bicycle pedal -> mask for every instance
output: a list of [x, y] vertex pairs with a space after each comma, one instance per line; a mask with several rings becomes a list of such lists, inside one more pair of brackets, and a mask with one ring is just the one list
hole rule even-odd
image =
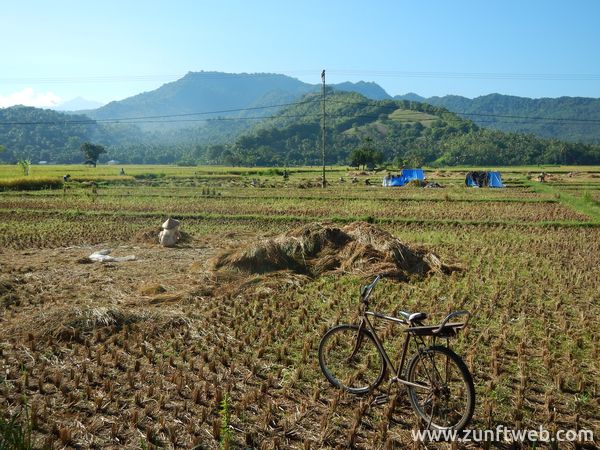
[[381, 394], [377, 396], [376, 396], [372, 403], [372, 404], [377, 405], [385, 404], [388, 403], [389, 398], [387, 394]]

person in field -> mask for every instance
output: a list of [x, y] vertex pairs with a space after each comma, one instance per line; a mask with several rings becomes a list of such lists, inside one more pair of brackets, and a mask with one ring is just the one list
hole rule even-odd
[[169, 218], [162, 225], [162, 230], [159, 234], [159, 242], [162, 246], [167, 247], [172, 247], [176, 245], [181, 236], [179, 229], [180, 221], [175, 219]]

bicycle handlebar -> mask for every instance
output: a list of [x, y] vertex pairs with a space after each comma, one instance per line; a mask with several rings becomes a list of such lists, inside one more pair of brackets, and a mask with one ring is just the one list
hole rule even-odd
[[381, 274], [378, 274], [371, 284], [362, 287], [361, 292], [361, 298], [362, 302], [366, 303], [374, 288], [377, 283], [381, 277]]
[[[471, 313], [466, 310], [459, 310], [451, 313], [446, 316], [440, 325], [436, 329], [431, 332], [438, 335], [449, 321], [451, 319], [455, 317], [466, 315], [466, 319], [460, 328], [466, 327], [471, 317]], [[383, 275], [378, 274], [375, 278], [370, 284], [366, 285], [361, 288], [361, 300], [364, 304], [368, 304], [368, 300], [374, 288]]]

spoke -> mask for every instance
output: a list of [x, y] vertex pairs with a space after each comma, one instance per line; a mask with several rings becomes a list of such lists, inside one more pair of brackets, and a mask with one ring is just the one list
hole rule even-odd
[[424, 405], [425, 406], [432, 403], [431, 402], [433, 397], [433, 392], [429, 392], [431, 393], [428, 395], [423, 403]]
[[373, 383], [377, 381], [383, 366], [381, 358], [375, 345], [369, 336], [350, 328], [339, 328], [323, 345], [322, 353], [325, 357], [324, 363], [326, 374], [332, 383], [343, 389], [354, 389], [361, 390], [368, 389]]
[[462, 419], [468, 407], [468, 395], [465, 390], [465, 381], [455, 361], [443, 351], [431, 349], [423, 352], [412, 372], [409, 380], [416, 384], [408, 386], [413, 404], [418, 413], [429, 426], [446, 428], [456, 426]]
[[429, 355], [429, 357], [432, 362], [432, 366], [436, 376], [437, 376], [436, 382], [437, 380], [441, 381], [443, 378], [440, 373], [436, 366], [435, 361], [435, 356], [433, 355]]

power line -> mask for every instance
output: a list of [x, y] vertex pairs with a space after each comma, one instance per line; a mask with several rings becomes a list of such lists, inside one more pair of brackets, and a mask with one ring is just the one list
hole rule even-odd
[[[479, 116], [491, 118], [514, 119], [519, 120], [542, 121], [547, 121], [551, 122], [555, 121], [562, 122], [571, 122], [576, 123], [580, 122], [585, 123], [591, 123], [600, 124], [600, 119], [588, 119], [566, 118], [543, 117], [539, 116], [524, 116], [504, 114], [497, 114], [475, 113], [464, 112], [445, 110], [449, 113], [467, 116]], [[330, 102], [354, 105], [369, 105], [376, 106], [380, 108], [385, 108], [398, 109], [398, 105], [392, 104], [388, 105], [379, 103], [377, 102], [387, 102], [408, 101], [406, 100], [394, 100], [391, 99], [387, 100], [370, 100], [358, 102], [352, 102], [345, 100], [329, 100]], [[423, 111], [415, 111], [418, 112], [427, 113]], [[420, 104], [424, 102], [416, 102]]]
[[[92, 125], [99, 123], [149, 123], [176, 122], [177, 120], [167, 121], [160, 121], [155, 119], [165, 119], [203, 115], [220, 114], [236, 112], [251, 111], [305, 104], [320, 101], [316, 98], [302, 101], [254, 107], [199, 112], [161, 115], [143, 116], [116, 118], [70, 120], [58, 121], [50, 121], [4, 122], [0, 121], [0, 125], [8, 125], [12, 126], [21, 125], [83, 125], [87, 124]], [[203, 121], [219, 119], [244, 120], [249, 119], [262, 119], [270, 117], [268, 116], [259, 116], [255, 117], [223, 118], [214, 118], [206, 119], [206, 118], [191, 120], [178, 120], [182, 122], [189, 121]], [[153, 119], [151, 122], [147, 120]]]
[[166, 79], [176, 79], [181, 78], [181, 74], [157, 75], [117, 75], [97, 76], [93, 75], [87, 76], [44, 77], [4, 77], [0, 78], [0, 83], [7, 84], [60, 84], [83, 83], [115, 83], [126, 82], [163, 81]]
[[492, 114], [478, 113], [456, 112], [455, 114], [463, 115], [468, 116], [473, 116], [490, 117], [511, 119], [535, 121], [549, 121], [581, 123], [600, 123], [600, 119], [582, 119], [560, 118], [543, 117], [535, 116], [529, 116], [507, 115]]
[[263, 106], [242, 108], [222, 110], [175, 114], [164, 115], [146, 116], [129, 117], [110, 119], [96, 119], [97, 122], [112, 121], [118, 120], [123, 121], [139, 120], [164, 118], [181, 117], [201, 115], [220, 114], [235, 112], [251, 111], [281, 107], [304, 104], [313, 102], [317, 99], [311, 99], [302, 101], [271, 105]]
[[504, 79], [511, 80], [540, 80], [573, 81], [593, 81], [600, 80], [600, 74], [573, 74], [565, 73], [561, 74], [553, 73], [501, 73], [479, 72], [425, 72], [403, 71], [367, 70], [337, 70], [333, 69], [329, 72], [340, 75], [362, 76], [367, 75], [380, 77], [403, 78], [418, 78], [473, 79], [487, 79], [500, 80]]
[[[188, 113], [155, 115], [117, 118], [91, 119], [55, 121], [18, 121], [0, 122], [0, 126], [57, 125], [76, 125], [119, 124], [127, 124], [164, 123], [218, 121], [263, 120], [267, 119], [284, 118], [318, 117], [318, 112], [311, 113], [288, 115], [279, 115], [244, 117], [219, 117], [190, 119], [189, 117], [204, 115], [209, 115], [248, 111], [253, 111], [314, 103], [321, 101], [317, 96], [303, 101], [253, 107]], [[522, 123], [543, 121], [548, 122], [600, 124], [600, 119], [555, 118], [551, 117], [510, 115], [460, 112], [447, 112], [467, 116], [473, 116], [503, 120], [518, 121]], [[352, 105], [370, 105], [382, 108], [398, 109], [398, 100], [385, 100], [382, 102], [394, 102], [389, 104], [381, 104], [382, 101], [372, 100], [353, 102], [345, 100], [328, 99], [327, 102]], [[369, 118], [376, 119], [380, 116], [365, 114], [327, 114], [327, 117], [348, 118]], [[392, 118], [390, 120], [408, 123], [419, 122], [424, 120], [404, 120]], [[433, 121], [443, 119], [441, 118], [426, 119]], [[493, 123], [493, 121], [485, 121], [485, 123]]]
[[[583, 81], [600, 81], [600, 74], [590, 73], [527, 73], [493, 72], [415, 71], [389, 70], [348, 69], [339, 69], [328, 69], [328, 72], [336, 75], [384, 77], [389, 78], [430, 78], [453, 79], [480, 79], [503, 80], [524, 80]], [[177, 79], [182, 77], [181, 73], [163, 74], [107, 75], [58, 76], [54, 77], [0, 77], [0, 83], [25, 84], [106, 83], [137, 81], [161, 81], [165, 79]], [[240, 75], [247, 75], [255, 77], [267, 77], [275, 75], [298, 74], [313, 74], [317, 69], [296, 69], [292, 70], [280, 70], [268, 72], [246, 73], [233, 73], [204, 71], [196, 72], [187, 72], [206, 79], [225, 79]]]
[[[143, 82], [173, 80], [179, 80], [190, 74], [197, 78], [205, 80], [218, 80], [235, 78], [240, 75], [256, 78], [262, 77], [267, 78], [275, 76], [288, 76], [282, 73], [224, 73], [218, 72], [188, 72], [188, 74], [159, 74], [137, 75], [95, 75], [73, 76], [41, 77], [0, 77], [0, 83], [13, 84], [49, 84], [82, 83], [109, 83], [132, 82]], [[298, 73], [304, 73], [309, 71], [296, 71]], [[286, 71], [289, 73], [295, 73], [295, 71]]]

